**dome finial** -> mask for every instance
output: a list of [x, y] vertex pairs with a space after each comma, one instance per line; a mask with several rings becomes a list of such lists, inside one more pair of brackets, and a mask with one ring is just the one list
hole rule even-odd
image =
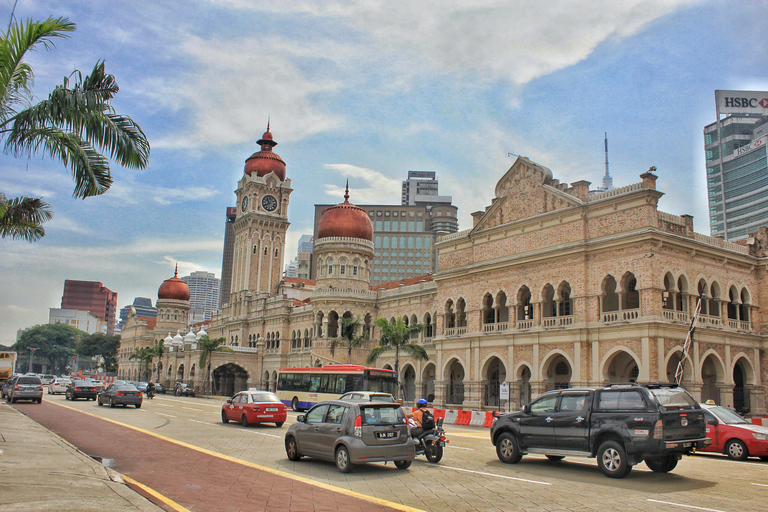
[[268, 115], [268, 119], [267, 132], [271, 131], [270, 130], [270, 125], [271, 115]]
[[349, 187], [348, 180], [347, 178], [346, 184], [346, 188], [344, 197], [345, 199], [345, 203], [348, 203], [349, 195]]

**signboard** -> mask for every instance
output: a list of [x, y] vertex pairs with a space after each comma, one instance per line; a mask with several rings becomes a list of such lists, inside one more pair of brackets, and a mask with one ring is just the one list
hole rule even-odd
[[509, 400], [509, 384], [506, 382], [502, 382], [500, 385], [500, 399], [503, 400]]
[[768, 115], [768, 92], [750, 91], [735, 91], [715, 90], [716, 104], [716, 109], [718, 114], [755, 114]]
[[749, 144], [736, 149], [733, 154], [735, 156], [741, 156], [746, 154], [752, 151], [760, 148], [765, 146], [768, 142], [768, 136], [754, 140], [751, 144]]

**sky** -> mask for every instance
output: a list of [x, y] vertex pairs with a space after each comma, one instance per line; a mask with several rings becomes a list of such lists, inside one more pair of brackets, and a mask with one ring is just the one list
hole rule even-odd
[[[178, 268], [180, 277], [202, 269], [220, 277], [226, 207], [235, 205], [235, 189], [246, 159], [255, 152], [268, 122], [292, 184], [287, 259], [294, 257], [299, 236], [312, 232], [314, 204], [339, 203], [349, 178], [350, 202], [361, 204], [399, 204], [401, 184], [409, 170], [436, 171], [441, 195], [451, 195], [458, 208], [460, 229], [471, 227], [471, 213], [489, 206], [496, 183], [520, 154], [550, 169], [561, 182], [589, 181], [599, 187], [605, 170], [604, 133], [608, 134], [610, 172], [616, 187], [632, 184], [651, 166], [658, 168], [657, 188], [665, 193], [658, 208], [671, 214], [693, 214], [695, 230], [709, 235], [702, 129], [715, 120], [714, 90], [768, 90], [768, 2], [757, 0], [547, 0], [413, 0], [406, 2], [371, 0], [217, 0], [153, 1], [17, 0], [14, 20], [67, 17], [78, 29], [49, 52], [41, 47], [26, 59], [35, 71], [34, 93], [41, 99], [77, 69], [86, 75], [100, 59], [121, 86], [112, 106], [141, 125], [152, 147], [149, 164], [143, 171], [112, 165], [113, 187], [103, 196], [74, 200], [72, 179], [63, 164], [39, 154], [27, 159], [0, 153], [0, 192], [42, 198], [53, 206], [54, 219], [45, 225], [47, 236], [34, 243], [0, 238], [0, 344], [13, 344], [18, 329], [48, 322], [49, 308], [60, 307], [65, 279], [99, 281], [118, 294], [118, 308], [138, 297], [156, 299], [158, 286]], [[0, 30], [6, 30], [16, 0], [0, 0]]]

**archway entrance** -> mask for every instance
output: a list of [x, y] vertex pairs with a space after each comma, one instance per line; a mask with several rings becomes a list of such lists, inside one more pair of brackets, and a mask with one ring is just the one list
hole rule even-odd
[[241, 367], [232, 363], [228, 363], [213, 370], [213, 394], [228, 396], [232, 396], [238, 392], [247, 389], [248, 373]]
[[506, 370], [501, 360], [497, 357], [492, 357], [486, 364], [485, 372], [483, 372], [486, 382], [484, 395], [484, 405], [497, 408], [500, 404], [500, 384], [506, 381]]
[[639, 373], [639, 367], [633, 356], [627, 352], [623, 351], [618, 351], [607, 361], [603, 371], [603, 376], [604, 382], [615, 384], [616, 383], [636, 383]]
[[406, 365], [403, 372], [403, 390], [404, 394], [403, 399], [404, 402], [411, 402], [416, 400], [416, 396], [415, 382], [416, 376], [414, 368], [410, 365]]
[[464, 398], [464, 385], [463, 381], [465, 376], [465, 371], [462, 365], [458, 360], [454, 360], [450, 366], [448, 372], [449, 374], [447, 394], [446, 400], [448, 404], [452, 404], [459, 405], [463, 404]]
[[723, 368], [719, 361], [715, 356], [710, 354], [704, 361], [701, 369], [702, 383], [701, 401], [713, 400], [716, 404], [721, 405], [721, 400], [719, 384], [723, 385]]
[[519, 394], [518, 392], [519, 401], [518, 406], [521, 407], [526, 404], [530, 403], [531, 399], [532, 389], [530, 381], [532, 375], [529, 367], [524, 365], [517, 371], [517, 379]]

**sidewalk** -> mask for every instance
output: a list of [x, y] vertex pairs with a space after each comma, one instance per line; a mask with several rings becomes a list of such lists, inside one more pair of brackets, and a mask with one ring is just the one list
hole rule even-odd
[[62, 511], [102, 512], [106, 510], [124, 511], [156, 512], [162, 510], [124, 484], [120, 475], [81, 452], [56, 435], [28, 417], [14, 409], [3, 400], [0, 404], [0, 493], [0, 509], [5, 512], [34, 510], [47, 512]]

